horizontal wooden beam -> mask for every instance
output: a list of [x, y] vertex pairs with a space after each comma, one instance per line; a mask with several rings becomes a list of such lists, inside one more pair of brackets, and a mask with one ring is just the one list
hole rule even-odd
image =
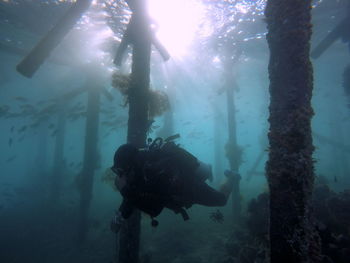
[[58, 22], [39, 42], [23, 60], [18, 64], [16, 68], [18, 72], [27, 77], [31, 78], [41, 65], [49, 56], [52, 51], [63, 39], [70, 30], [71, 30], [82, 15], [89, 7], [92, 1], [93, 0], [78, 0]]
[[345, 32], [345, 31], [349, 30], [349, 28], [350, 18], [346, 18], [340, 22], [320, 43], [312, 50], [310, 54], [312, 58], [316, 59], [320, 57], [336, 40], [342, 37]]

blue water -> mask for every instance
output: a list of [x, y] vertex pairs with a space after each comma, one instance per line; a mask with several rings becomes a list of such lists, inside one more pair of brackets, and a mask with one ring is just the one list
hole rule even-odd
[[[16, 72], [16, 65], [25, 57], [17, 51], [9, 51], [3, 47], [15, 47], [28, 52], [70, 6], [70, 1], [33, 1], [9, 0], [0, 2], [0, 132], [0, 263], [28, 262], [52, 263], [59, 262], [115, 262], [115, 236], [109, 229], [109, 222], [121, 201], [121, 195], [102, 179], [106, 171], [112, 164], [114, 151], [126, 141], [128, 109], [122, 106], [124, 99], [118, 90], [110, 86], [114, 70], [113, 57], [120, 40], [122, 30], [130, 15], [124, 5], [118, 4], [112, 9], [112, 13], [102, 14], [100, 0], [84, 16], [66, 36], [32, 78], [27, 78]], [[219, 49], [212, 48], [226, 36], [239, 45], [243, 52], [233, 71], [237, 85], [234, 93], [237, 143], [243, 150], [242, 162], [239, 171], [242, 177], [240, 188], [244, 215], [249, 201], [269, 189], [264, 174], [268, 150], [267, 132], [268, 128], [269, 83], [267, 70], [269, 51], [265, 37], [266, 25], [263, 19], [264, 1], [238, 1], [241, 5], [235, 6], [232, 1], [216, 1], [232, 4], [225, 9], [209, 5], [208, 1], [203, 1], [209, 10], [204, 18], [212, 23], [214, 30], [208, 35], [196, 34], [185, 56], [174, 56], [167, 62], [162, 61], [156, 50], [152, 51], [151, 88], [169, 94], [173, 118], [173, 133], [180, 133], [178, 143], [202, 161], [213, 165], [214, 180], [211, 184], [215, 189], [224, 178], [223, 171], [229, 168], [224, 149], [228, 137], [226, 100], [223, 69]], [[314, 76], [313, 106], [315, 113], [312, 123], [313, 132], [320, 136], [314, 138], [315, 174], [326, 178], [331, 189], [339, 192], [350, 188], [349, 165], [349, 153], [350, 143], [347, 135], [350, 128], [349, 106], [350, 98], [346, 96], [342, 84], [342, 73], [350, 60], [348, 44], [337, 40], [319, 59], [313, 60]], [[220, 208], [225, 218], [223, 224], [214, 223], [209, 216], [216, 208], [194, 206], [189, 209], [191, 219], [185, 222], [171, 211], [165, 210], [158, 218], [160, 225], [155, 229], [151, 227], [149, 216], [142, 215], [141, 255], [151, 255], [154, 262], [222, 262], [229, 257], [226, 244], [232, 234], [232, 210], [230, 201], [225, 208]], [[84, 149], [87, 96], [86, 90], [61, 102], [57, 99], [70, 92], [91, 85], [106, 90], [113, 98], [112, 102], [101, 94], [100, 122], [97, 145], [99, 158], [94, 177], [92, 200], [89, 213], [87, 238], [84, 243], [78, 243], [79, 186], [76, 179], [82, 170]], [[346, 0], [314, 0], [312, 48], [345, 17]], [[62, 109], [66, 110], [62, 167], [62, 187], [57, 203], [50, 202], [58, 126], [58, 116]], [[165, 115], [154, 118], [153, 131], [147, 136], [155, 138], [163, 125]], [[116, 71], [125, 74], [130, 72], [130, 49], [123, 66]], [[262, 156], [253, 175], [249, 174], [258, 156]], [[112, 19], [115, 34], [109, 29], [105, 19]], [[110, 7], [112, 1], [106, 1], [106, 6]]]

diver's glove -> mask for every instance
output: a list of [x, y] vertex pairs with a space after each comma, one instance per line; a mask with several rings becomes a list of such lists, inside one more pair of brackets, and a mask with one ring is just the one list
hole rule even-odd
[[240, 174], [236, 171], [230, 170], [225, 170], [224, 175], [225, 173], [225, 176], [229, 179], [240, 180], [241, 178]]
[[117, 233], [118, 233], [122, 225], [125, 220], [122, 215], [120, 211], [118, 210], [115, 214], [110, 223], [110, 228], [112, 232]]

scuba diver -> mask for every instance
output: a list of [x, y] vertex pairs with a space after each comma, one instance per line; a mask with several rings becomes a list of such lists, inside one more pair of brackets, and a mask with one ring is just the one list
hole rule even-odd
[[237, 172], [226, 170], [225, 173], [226, 178], [218, 191], [214, 189], [205, 183], [207, 179], [212, 180], [212, 175], [211, 166], [201, 162], [193, 155], [177, 145], [172, 140], [173, 136], [165, 140], [158, 138], [149, 144], [147, 148], [139, 149], [131, 144], [125, 144], [119, 147], [115, 153], [114, 158], [114, 163], [111, 169], [116, 175], [115, 181], [115, 185], [122, 195], [123, 200], [111, 223], [111, 231], [118, 232], [125, 219], [129, 218], [135, 208], [136, 208], [150, 215], [152, 219], [151, 226], [158, 226], [158, 221], [153, 219], [160, 214], [164, 207], [173, 210], [176, 214], [180, 213], [185, 221], [190, 219], [185, 209], [190, 207], [194, 204], [198, 204], [206, 206], [223, 206], [225, 205], [232, 190], [235, 180], [239, 180], [240, 176]]

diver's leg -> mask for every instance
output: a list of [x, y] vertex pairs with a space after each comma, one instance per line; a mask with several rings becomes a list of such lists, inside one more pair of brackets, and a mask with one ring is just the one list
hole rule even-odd
[[208, 206], [224, 206], [227, 202], [229, 196], [232, 191], [233, 185], [235, 181], [240, 179], [239, 174], [231, 171], [226, 171], [225, 173], [226, 177], [225, 180], [221, 186], [218, 191], [209, 186], [203, 182], [198, 182], [194, 185], [193, 192], [193, 202], [197, 204]]
[[227, 200], [225, 194], [214, 189], [205, 183], [203, 182], [199, 182], [194, 185], [192, 195], [192, 200], [194, 204], [198, 204], [208, 206], [223, 206], [226, 204]]

